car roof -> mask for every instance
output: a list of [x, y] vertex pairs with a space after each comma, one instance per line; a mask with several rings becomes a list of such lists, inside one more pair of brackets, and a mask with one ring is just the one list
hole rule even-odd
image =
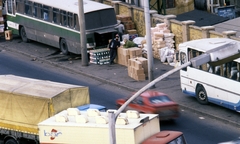
[[86, 111], [88, 109], [98, 109], [98, 110], [106, 108], [105, 106], [94, 104], [87, 104], [85, 105], [84, 105], [77, 107], [80, 111]]
[[149, 90], [144, 92], [139, 96], [143, 97], [147, 97], [160, 96], [168, 96], [166, 94], [158, 91]]

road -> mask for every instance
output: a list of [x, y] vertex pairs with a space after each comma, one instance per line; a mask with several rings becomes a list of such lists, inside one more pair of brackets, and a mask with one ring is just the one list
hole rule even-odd
[[[0, 51], [0, 74], [12, 74], [16, 75], [29, 77], [34, 78], [54, 81], [88, 86], [90, 87], [91, 103], [96, 103], [107, 106], [109, 109], [115, 108], [115, 99], [131, 94], [132, 93], [128, 91], [115, 86], [112, 86], [102, 82], [71, 72], [46, 64], [42, 62], [20, 54], [12, 53], [8, 51]], [[200, 115], [184, 109], [181, 109], [181, 117], [174, 122], [161, 122], [161, 130], [168, 130], [166, 129], [174, 130], [178, 130], [184, 132], [186, 138], [189, 144], [216, 144], [223, 141], [226, 141], [237, 138], [240, 134], [239, 128], [224, 123], [211, 118]]]

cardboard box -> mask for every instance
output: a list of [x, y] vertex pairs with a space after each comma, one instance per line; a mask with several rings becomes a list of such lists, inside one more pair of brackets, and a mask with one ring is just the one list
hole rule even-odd
[[131, 16], [120, 15], [116, 15], [117, 20], [119, 20], [123, 22], [124, 21], [131, 21], [132, 20]]
[[12, 32], [11, 30], [7, 30], [6, 32], [5, 30], [5, 39], [8, 40], [12, 40], [13, 37]]
[[127, 33], [130, 34], [137, 34], [137, 30], [135, 29], [130, 29], [132, 30], [127, 30]]

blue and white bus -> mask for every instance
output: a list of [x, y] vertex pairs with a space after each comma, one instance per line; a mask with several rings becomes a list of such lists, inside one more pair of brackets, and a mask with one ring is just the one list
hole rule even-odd
[[[239, 55], [235, 55], [237, 56], [227, 58], [222, 60], [215, 63], [210, 62], [202, 65], [196, 68], [191, 66], [189, 66], [181, 70], [180, 69], [180, 74], [181, 86], [182, 92], [188, 95], [196, 97], [198, 101], [202, 104], [207, 104], [208, 102], [212, 103], [240, 112], [240, 60]], [[191, 59], [204, 53], [207, 51], [223, 46], [227, 44], [233, 44], [238, 47], [240, 47], [240, 42], [238, 41], [226, 38], [207, 38], [205, 39], [194, 40], [187, 42], [185, 42], [179, 45], [180, 63], [183, 64], [187, 62]]]
[[[79, 21], [79, 13], [78, 0], [6, 0], [5, 4], [6, 4], [7, 23], [8, 29], [12, 30], [13, 34], [19, 34], [24, 42], [31, 40], [43, 43], [60, 49], [64, 54], [68, 54], [68, 52], [79, 54], [81, 53], [80, 44], [80, 36], [83, 34], [80, 32]], [[116, 32], [115, 28], [118, 24], [116, 18], [115, 12], [113, 7], [108, 5], [93, 1], [89, 0], [83, 0], [86, 30], [86, 37], [87, 49], [92, 49], [100, 47], [107, 47], [109, 39], [111, 39], [115, 32]]]

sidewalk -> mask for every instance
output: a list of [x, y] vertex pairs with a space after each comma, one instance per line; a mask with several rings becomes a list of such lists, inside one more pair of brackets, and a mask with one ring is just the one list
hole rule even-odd
[[[128, 71], [127, 67], [118, 64], [110, 65], [103, 65], [89, 64], [89, 66], [82, 66], [80, 58], [71, 58], [58, 54], [54, 55], [53, 53], [56, 53], [56, 49], [46, 45], [40, 44], [35, 42], [27, 43], [23, 43], [20, 38], [15, 38], [11, 41], [3, 41], [1, 37], [0, 44], [0, 50], [10, 51], [14, 53], [19, 53], [31, 58], [31, 59], [44, 62], [70, 71], [76, 73], [90, 77], [97, 80], [117, 86], [120, 88], [128, 90], [132, 92], [136, 91], [140, 89], [150, 82], [149, 80], [141, 81], [137, 81], [128, 76]], [[204, 116], [209, 116], [213, 118], [240, 127], [240, 118], [239, 113], [217, 106], [211, 104], [209, 105], [200, 105], [195, 98], [184, 95], [181, 91], [179, 73], [178, 71], [170, 76], [164, 79], [156, 84], [154, 89], [161, 91], [168, 94], [171, 98], [179, 104], [183, 110], [188, 109], [200, 114]], [[153, 74], [154, 78], [156, 78], [174, 68], [174, 67], [161, 63], [159, 59], [154, 59], [153, 70]]]

